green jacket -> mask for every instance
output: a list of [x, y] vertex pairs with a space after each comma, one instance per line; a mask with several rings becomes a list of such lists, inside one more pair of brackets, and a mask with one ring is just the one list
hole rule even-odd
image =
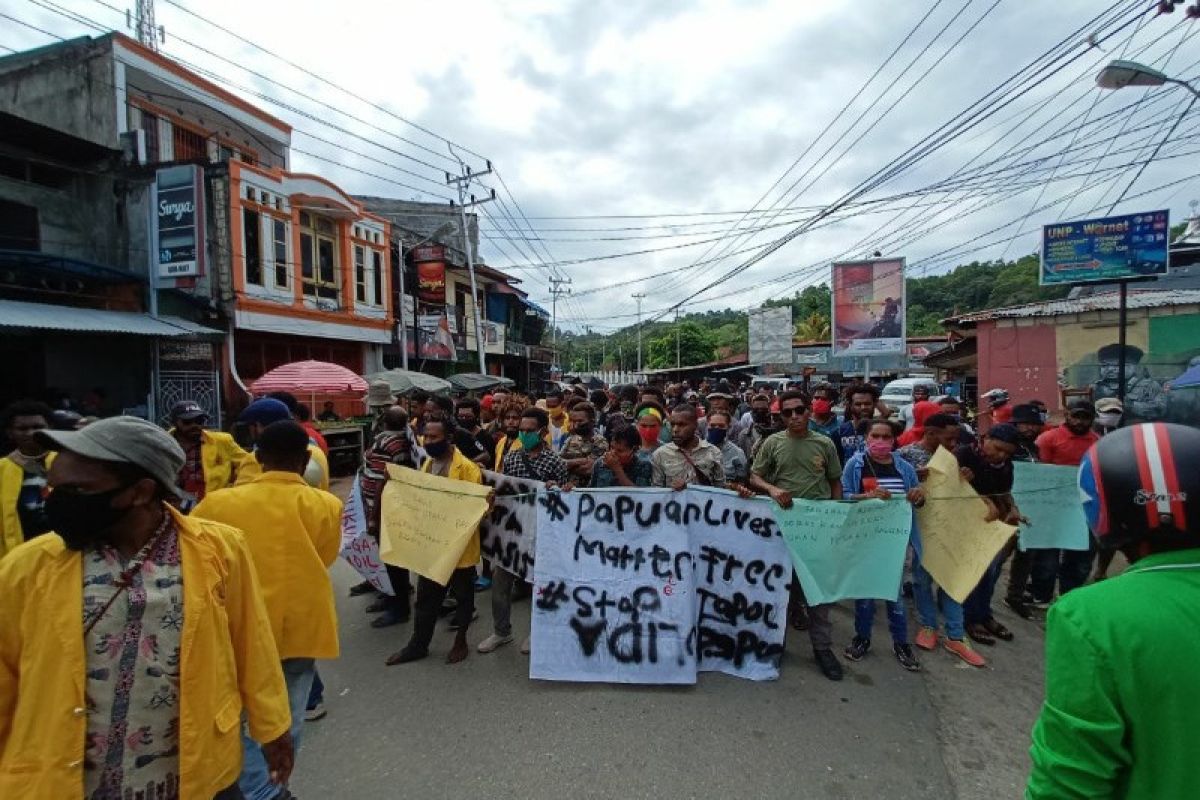
[[1032, 771], [1025, 794], [1030, 800], [1082, 798], [1141, 798], [1163, 800], [1199, 797], [1196, 742], [1200, 724], [1200, 685], [1196, 678], [1200, 657], [1200, 637], [1195, 626], [1200, 607], [1200, 548], [1146, 556], [1117, 577], [1073, 591], [1054, 605], [1048, 617], [1046, 648], [1046, 700], [1032, 733]]

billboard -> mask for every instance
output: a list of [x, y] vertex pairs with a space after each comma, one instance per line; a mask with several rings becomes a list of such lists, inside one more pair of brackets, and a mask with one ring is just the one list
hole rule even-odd
[[878, 354], [901, 354], [905, 352], [905, 261], [902, 257], [836, 263], [832, 264], [832, 323], [834, 355], [867, 356]]
[[748, 356], [750, 365], [786, 365], [792, 363], [792, 336], [793, 332], [792, 311], [790, 306], [754, 309], [749, 312]]
[[1043, 227], [1041, 254], [1040, 283], [1044, 285], [1065, 285], [1142, 279], [1166, 274], [1168, 267], [1169, 211], [1162, 210], [1136, 214], [1052, 224]]
[[158, 253], [158, 278], [187, 278], [202, 275], [204, 264], [204, 191], [202, 170], [194, 164], [161, 169], [157, 170], [154, 195], [156, 207], [155, 217], [156, 221], [155, 246]]
[[456, 361], [458, 357], [456, 342], [452, 334], [453, 320], [452, 308], [445, 306], [429, 306], [422, 304], [417, 317], [417, 355], [424, 359]]

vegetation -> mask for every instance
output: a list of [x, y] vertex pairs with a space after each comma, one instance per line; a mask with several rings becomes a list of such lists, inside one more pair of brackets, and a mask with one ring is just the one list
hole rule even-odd
[[[907, 279], [907, 323], [909, 336], [936, 335], [944, 331], [939, 320], [961, 313], [1066, 297], [1068, 287], [1041, 287], [1038, 282], [1039, 256], [1032, 254], [1013, 261], [973, 262], [942, 274]], [[684, 366], [705, 363], [747, 351], [748, 321], [745, 311], [727, 309], [682, 315], [679, 320], [643, 324], [643, 365], [647, 370], [676, 366], [677, 338], [679, 363]], [[607, 336], [596, 333], [579, 334], [559, 331], [561, 362], [569, 372], [582, 372], [588, 369], [633, 370], [637, 367], [637, 327], [633, 324]], [[830, 335], [831, 291], [827, 284], [806, 287], [791, 297], [765, 301], [764, 307], [791, 307], [796, 337], [806, 341], [827, 341]]]

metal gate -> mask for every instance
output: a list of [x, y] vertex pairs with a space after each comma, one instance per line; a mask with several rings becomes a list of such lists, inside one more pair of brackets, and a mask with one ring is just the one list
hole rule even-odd
[[186, 342], [160, 342], [156, 391], [156, 410], [159, 424], [168, 425], [170, 409], [177, 403], [184, 400], [194, 401], [206, 411], [208, 418], [207, 427], [217, 429], [222, 428], [219, 373], [213, 368], [213, 347], [208, 343]]

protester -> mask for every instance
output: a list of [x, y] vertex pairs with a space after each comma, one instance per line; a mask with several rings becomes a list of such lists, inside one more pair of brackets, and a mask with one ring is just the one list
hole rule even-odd
[[776, 432], [771, 421], [771, 398], [762, 392], [752, 397], [750, 403], [749, 420], [743, 419], [743, 430], [736, 438], [736, 444], [743, 450], [748, 462], [752, 462], [757, 451], [759, 444], [768, 436]]
[[1046, 631], [1045, 701], [1032, 733], [1032, 769], [1025, 796], [1031, 800], [1059, 800], [1063, 798], [1183, 798], [1195, 796], [1195, 735], [1200, 726], [1200, 697], [1195, 690], [1196, 663], [1200, 663], [1200, 638], [1192, 634], [1200, 598], [1200, 433], [1195, 428], [1157, 423], [1118, 429], [1092, 446], [1079, 469], [1087, 521], [1102, 550], [1120, 549], [1132, 562], [1122, 575], [1078, 590], [1058, 600], [1049, 612]]
[[550, 421], [549, 426], [549, 434], [555, 451], [560, 450], [570, 429], [570, 421], [567, 409], [564, 405], [564, 394], [561, 390], [553, 389], [546, 394], [545, 401], [545, 407]]
[[1094, 428], [1095, 432], [1102, 436], [1112, 432], [1121, 426], [1123, 418], [1124, 410], [1122, 402], [1116, 398], [1102, 398], [1095, 403], [1096, 419]]
[[237, 467], [249, 456], [234, 440], [230, 434], [206, 430], [207, 414], [195, 401], [185, 400], [174, 405], [169, 413], [172, 425], [170, 432], [185, 453], [185, 463], [178, 476], [176, 484], [181, 494], [180, 508], [186, 512], [211, 492], [234, 485]]
[[[1005, 604], [1023, 619], [1033, 619], [1034, 613], [1031, 604], [1032, 599], [1028, 594], [1029, 582], [1039, 560], [1053, 558], [1057, 567], [1057, 552], [1038, 548], [1017, 548], [1013, 550], [1009, 573], [1008, 587], [1004, 600]], [[1014, 461], [1036, 463], [1040, 460], [1037, 439], [1044, 428], [1043, 417], [1031, 402], [1012, 406], [1012, 423], [1017, 431], [1016, 449], [1013, 457]]]
[[48, 470], [53, 456], [35, 435], [48, 427], [48, 419], [53, 412], [47, 405], [33, 401], [17, 401], [4, 409], [0, 429], [15, 448], [0, 461], [0, 559], [24, 542], [49, 531], [50, 524], [45, 512]]
[[[878, 499], [886, 501], [895, 496], [902, 496], [916, 508], [925, 504], [925, 498], [915, 468], [894, 452], [896, 427], [885, 418], [860, 422], [866, 438], [866, 449], [850, 458], [842, 472], [842, 496], [853, 500]], [[885, 602], [894, 655], [903, 669], [916, 672], [920, 667], [908, 639], [907, 616], [902, 597], [898, 596], [896, 600]], [[874, 599], [855, 600], [855, 636], [844, 652], [851, 661], [860, 661], [870, 650], [876, 603]], [[910, 541], [916, 531], [915, 516]]]
[[[780, 396], [780, 415], [787, 425], [785, 430], [767, 437], [761, 444], [753, 461], [749, 482], [751, 488], [766, 493], [782, 508], [791, 508], [793, 497], [819, 500], [840, 499], [842, 495], [840, 459], [835, 445], [829, 438], [810, 432], [808, 428], [809, 406], [803, 392], [789, 391]], [[843, 668], [832, 651], [832, 625], [830, 619], [831, 604], [808, 606], [809, 634], [818, 666], [828, 679], [836, 681], [843, 678]], [[801, 602], [798, 595], [793, 594], [793, 603]], [[794, 576], [792, 585], [799, 586]]]
[[904, 409], [910, 412], [910, 427], [902, 432], [898, 439], [899, 446], [906, 446], [921, 440], [924, 434], [923, 428], [926, 421], [929, 417], [941, 412], [941, 406], [926, 400], [921, 400]]
[[[480, 559], [480, 537], [474, 534], [468, 537], [466, 546], [446, 586], [424, 576], [420, 577], [417, 584], [415, 620], [411, 638], [404, 648], [385, 659], [387, 665], [403, 664], [427, 657], [441, 607], [448, 591], [452, 592], [457, 603], [454, 616], [455, 639], [447, 658], [447, 664], [462, 662], [468, 655], [466, 635], [474, 614], [474, 595], [475, 567]], [[460, 453], [453, 443], [454, 425], [450, 418], [439, 414], [425, 420], [424, 447], [427, 457], [421, 466], [422, 471], [446, 478], [474, 483], [483, 482], [480, 467]]]
[[663, 424], [666, 414], [664, 408], [656, 402], [650, 401], [644, 401], [635, 408], [636, 425], [641, 442], [642, 450], [648, 456], [654, 452], [662, 443]]
[[608, 450], [608, 441], [596, 431], [596, 408], [592, 403], [584, 401], [574, 405], [569, 413], [571, 433], [567, 437], [560, 451], [560, 456], [564, 460], [573, 479], [578, 483], [587, 483], [590, 477], [591, 469], [597, 458], [601, 457]]
[[479, 399], [480, 412], [479, 413], [479, 422], [482, 429], [492, 440], [493, 447], [495, 442], [496, 422], [496, 414], [497, 408], [495, 399], [492, 394], [487, 394]]
[[[961, 446], [955, 451], [962, 476], [975, 490], [990, 508], [989, 518], [1001, 520], [1009, 525], [1017, 525], [1021, 519], [1020, 512], [1011, 494], [1014, 477], [1013, 459], [1018, 437], [1016, 428], [1010, 423], [992, 425], [980, 446]], [[973, 641], [986, 645], [995, 644], [996, 639], [1011, 641], [1014, 637], [1011, 631], [994, 617], [991, 606], [994, 590], [1003, 564], [1015, 544], [1015, 537], [997, 555], [963, 605], [965, 631]]]
[[50, 492], [45, 510], [56, 534], [42, 536], [8, 553], [0, 565], [0, 798], [149, 797], [235, 798], [242, 757], [239, 722], [243, 713], [253, 738], [261, 743], [272, 782], [285, 786], [292, 768], [291, 718], [286, 687], [256, 570], [243, 534], [229, 527], [178, 513], [163, 501], [172, 494], [185, 456], [173, 437], [145, 420], [124, 416], [100, 420], [78, 432], [38, 431], [40, 446], [59, 451], [49, 473]]
[[329, 451], [328, 445], [323, 435], [311, 422], [311, 411], [307, 405], [300, 403], [292, 393], [284, 391], [277, 391], [266, 394], [267, 398], [278, 400], [287, 406], [292, 419], [302, 425], [308, 434], [311, 441], [327, 456]]
[[[339, 555], [342, 502], [332, 494], [306, 485], [302, 476], [308, 461], [308, 434], [298, 423], [287, 419], [267, 426], [259, 438], [255, 456], [262, 466], [261, 474], [248, 483], [211, 493], [195, 507], [192, 516], [219, 522], [241, 530], [258, 572], [263, 598], [286, 684], [291, 714], [291, 733], [294, 750], [299, 751], [305, 711], [315, 672], [315, 659], [336, 659], [339, 653], [337, 616], [328, 569]], [[243, 734], [244, 757], [239, 786], [247, 800], [269, 800], [282, 794], [271, 782], [267, 763], [258, 742]]]
[[[282, 401], [272, 398], [261, 398], [249, 404], [239, 417], [239, 422], [245, 425], [252, 443], [256, 443], [263, 430], [271, 423], [294, 418], [288, 408]], [[310, 458], [303, 475], [307, 483], [311, 486], [328, 491], [330, 476], [327, 458], [322, 450], [310, 440], [309, 452]], [[235, 486], [256, 478], [262, 472], [260, 464], [250, 452], [238, 465]]]
[[858, 426], [862, 421], [874, 418], [880, 396], [880, 390], [872, 384], [864, 383], [857, 383], [848, 387], [844, 393], [846, 413], [846, 418], [837, 431], [833, 441], [839, 448], [841, 462], [846, 462], [856, 453], [861, 451], [865, 445], [864, 436], [858, 432]]
[[[1095, 408], [1091, 401], [1076, 397], [1068, 403], [1064, 425], [1043, 432], [1035, 441], [1042, 463], [1077, 467], [1092, 445], [1101, 438], [1093, 429], [1096, 417]], [[1096, 550], [1089, 536], [1086, 550], [1069, 550], [1049, 549], [1041, 551], [1033, 564], [1031, 589], [1034, 608], [1046, 608], [1053, 599], [1056, 581], [1060, 595], [1064, 595], [1085, 584], [1091, 571], [1093, 560]]]
[[731, 412], [723, 410], [711, 412], [707, 420], [706, 441], [718, 448], [721, 454], [721, 462], [727, 487], [738, 491], [745, 487], [749, 476], [749, 463], [744, 451], [729, 438], [730, 428], [734, 423]]
[[[424, 422], [431, 397], [429, 393], [419, 389], [415, 389], [407, 396], [408, 409], [410, 420], [410, 425], [418, 442], [424, 431]], [[397, 403], [393, 396], [387, 406]]]
[[700, 440], [697, 434], [696, 409], [689, 404], [681, 403], [671, 412], [672, 441], [658, 448], [651, 457], [652, 475], [651, 486], [681, 490], [690, 484], [725, 487], [725, 480], [721, 450], [708, 442]]
[[[508, 453], [504, 460], [503, 473], [515, 477], [544, 482], [549, 489], [566, 485], [571, 480], [566, 463], [545, 441], [550, 425], [547, 413], [543, 409], [529, 408], [522, 415], [518, 434], [522, 449]], [[493, 633], [480, 642], [477, 648], [480, 653], [489, 653], [513, 641], [511, 626], [511, 608], [514, 584], [518, 579], [511, 573], [501, 568], [493, 571], [492, 598]], [[529, 654], [529, 638], [521, 644], [521, 653]]]
[[698, 435], [702, 438], [707, 438], [707, 421], [714, 413], [725, 413], [729, 421], [728, 432], [726, 436], [732, 443], [741, 432], [741, 425], [734, 416], [734, 398], [730, 391], [729, 386], [724, 380], [717, 384], [716, 390], [707, 393], [708, 408], [704, 419], [699, 422]]
[[529, 405], [526, 398], [518, 396], [510, 396], [499, 411], [500, 432], [504, 435], [497, 442], [494, 453], [493, 471], [501, 472], [503, 468], [503, 458], [514, 449], [520, 449], [519, 430], [521, 416]]
[[605, 417], [605, 436], [610, 439], [622, 428], [633, 425], [634, 421], [634, 408], [639, 403], [638, 390], [634, 384], [616, 387], [614, 397], [607, 410]]
[[[416, 469], [418, 464], [407, 413], [401, 406], [393, 406], [385, 411], [383, 417], [383, 430], [377, 434], [365, 452], [359, 474], [359, 484], [368, 534], [378, 542], [380, 537], [382, 494], [388, 479], [387, 465], [392, 464]], [[410, 599], [410, 578], [408, 570], [389, 564], [385, 564], [393, 595], [384, 594], [366, 608], [367, 613], [379, 613], [371, 623], [372, 627], [381, 628], [407, 622], [411, 616]], [[368, 581], [367, 588], [356, 593], [365, 594], [373, 588]]]
[[903, 430], [906, 432], [912, 429], [916, 423], [915, 414], [917, 405], [922, 402], [929, 401], [930, 397], [929, 388], [927, 384], [915, 384], [912, 390], [912, 403], [902, 408], [898, 414], [899, 421], [904, 425]]
[[980, 396], [981, 402], [986, 403], [986, 408], [980, 408], [979, 418], [985, 418], [988, 425], [1011, 423], [1012, 408], [1009, 404], [1010, 396], [1008, 392], [1001, 388], [994, 388]]
[[833, 407], [837, 399], [837, 391], [833, 386], [827, 383], [820, 383], [812, 388], [812, 410], [809, 421], [809, 429], [814, 432], [828, 437], [836, 443], [838, 439], [838, 432], [841, 427], [841, 422], [833, 412]]
[[940, 408], [940, 413], [952, 416], [959, 423], [959, 445], [970, 445], [976, 442], [976, 434], [974, 428], [963, 419], [963, 407], [961, 402], [958, 398], [947, 394], [936, 401]]
[[[938, 645], [938, 614], [940, 610], [944, 625], [943, 647], [971, 666], [982, 667], [987, 663], [965, 640], [963, 605], [951, 597], [940, 587], [934, 590], [933, 578], [917, 557], [913, 563], [913, 600], [921, 626], [914, 643], [923, 650], [933, 651]], [[929, 477], [928, 463], [939, 447], [953, 452], [958, 445], [961, 427], [957, 418], [947, 414], [936, 414], [925, 419], [923, 436], [920, 441], [902, 448], [898, 451], [899, 455], [915, 467], [919, 478], [923, 482]]]
[[480, 402], [472, 398], [463, 398], [454, 403], [454, 413], [456, 421], [455, 445], [467, 458], [484, 468], [490, 467], [494, 459], [494, 440], [484, 430], [480, 423], [480, 417], [482, 408]]
[[335, 411], [335, 405], [333, 401], [325, 401], [323, 405], [323, 410], [318, 416], [318, 420], [322, 422], [337, 422], [342, 420], [341, 416]]
[[652, 485], [652, 468], [649, 456], [640, 450], [641, 440], [636, 428], [627, 425], [614, 434], [604, 455], [596, 460], [593, 466], [588, 488], [631, 487], [648, 487]]

